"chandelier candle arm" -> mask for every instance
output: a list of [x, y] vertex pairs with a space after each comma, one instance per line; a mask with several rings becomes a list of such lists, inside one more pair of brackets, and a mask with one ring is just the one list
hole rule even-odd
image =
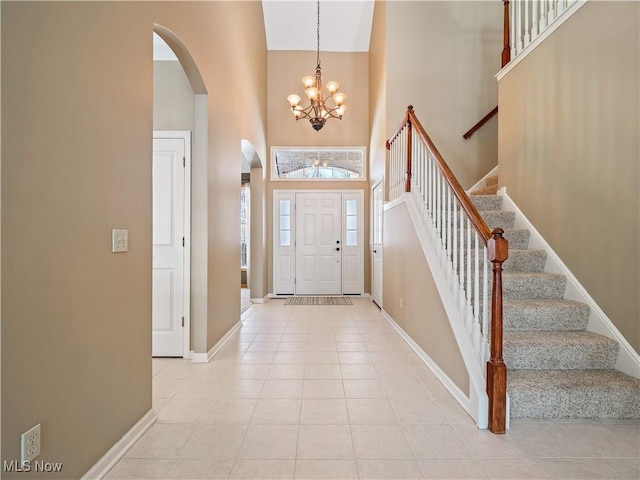
[[346, 96], [344, 93], [338, 91], [339, 85], [336, 81], [330, 81], [325, 85], [329, 95], [325, 98], [323, 94], [322, 73], [320, 59], [320, 2], [318, 0], [317, 5], [317, 64], [314, 76], [306, 76], [301, 80], [305, 88], [305, 92], [310, 104], [306, 107], [299, 105], [302, 100], [300, 96], [295, 94], [290, 94], [287, 98], [290, 104], [290, 108], [296, 120], [303, 118], [309, 120], [313, 128], [318, 131], [323, 127], [327, 119], [333, 118], [342, 119], [343, 115], [347, 111], [347, 107], [344, 103]]

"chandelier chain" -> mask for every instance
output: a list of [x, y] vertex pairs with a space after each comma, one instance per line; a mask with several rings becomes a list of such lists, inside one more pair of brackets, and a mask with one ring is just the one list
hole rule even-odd
[[320, 67], [320, 0], [318, 0], [317, 3], [317, 66]]

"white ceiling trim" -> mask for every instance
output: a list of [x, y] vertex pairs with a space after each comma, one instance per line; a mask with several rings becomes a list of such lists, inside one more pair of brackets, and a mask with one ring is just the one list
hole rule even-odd
[[[374, 0], [320, 0], [320, 50], [335, 52], [367, 52], [369, 48], [374, 6]], [[316, 0], [262, 0], [267, 46], [267, 50], [308, 50], [315, 51], [317, 47], [316, 27], [317, 23], [317, 9]]]

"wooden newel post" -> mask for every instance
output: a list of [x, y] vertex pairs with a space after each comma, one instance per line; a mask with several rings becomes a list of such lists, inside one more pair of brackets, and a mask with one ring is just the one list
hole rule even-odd
[[488, 427], [492, 433], [506, 433], [506, 400], [507, 368], [503, 361], [503, 321], [502, 276], [502, 263], [508, 259], [508, 241], [503, 236], [504, 230], [497, 228], [492, 231], [492, 238], [487, 241], [487, 255], [493, 266], [493, 278], [491, 324], [490, 353], [490, 359], [487, 363], [487, 392], [489, 404]]
[[510, 62], [511, 58], [510, 39], [510, 17], [509, 8], [510, 0], [503, 0], [504, 10], [503, 38], [503, 48], [501, 62], [503, 67]]
[[413, 114], [413, 106], [409, 105], [407, 110], [407, 126], [408, 130], [407, 135], [407, 151], [405, 181], [405, 192], [411, 192], [411, 187], [412, 167], [411, 163], [412, 157], [412, 125], [411, 114]]

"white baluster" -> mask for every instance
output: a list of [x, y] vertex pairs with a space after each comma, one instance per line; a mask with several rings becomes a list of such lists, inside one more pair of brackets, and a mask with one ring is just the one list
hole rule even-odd
[[530, 28], [529, 9], [530, 9], [529, 0], [523, 0], [524, 16], [524, 46], [527, 47], [531, 40], [530, 32]]
[[510, 13], [509, 11], [510, 25], [510, 43], [511, 53], [510, 58], [513, 59], [517, 56], [516, 46], [516, 27], [515, 29], [516, 21], [516, 11], [517, 7], [516, 4], [516, 0], [512, 0], [509, 5]]
[[539, 0], [532, 0], [532, 16], [531, 39], [535, 40], [539, 34], [539, 17], [538, 8]]
[[544, 31], [547, 28], [548, 24], [547, 16], [549, 0], [541, 0], [540, 7], [540, 20], [539, 24], [540, 28], [540, 32]]
[[479, 240], [479, 234], [474, 230], [474, 267], [475, 271], [474, 284], [474, 291], [473, 314], [474, 318], [473, 341], [478, 357], [481, 358], [482, 341], [481, 330], [481, 326], [479, 322], [479, 285], [480, 279], [479, 256], [480, 251]]
[[484, 364], [489, 358], [489, 323], [488, 290], [488, 284], [489, 280], [488, 267], [489, 260], [488, 259], [487, 250], [485, 246], [483, 246], [483, 304], [482, 308], [483, 314], [482, 323], [483, 349], [481, 358]]
[[549, 0], [548, 9], [548, 25], [552, 24], [556, 17], [556, 13], [555, 11], [554, 4], [557, 0]]
[[472, 225], [470, 220], [467, 216], [466, 243], [466, 265], [467, 269], [466, 276], [466, 304], [465, 308], [466, 316], [466, 324], [468, 333], [471, 337], [472, 329], [472, 322], [471, 293], [472, 289], [471, 280], [471, 260], [472, 256], [471, 251], [471, 233]]
[[516, 49], [516, 53], [519, 54], [523, 49], [523, 35], [522, 16], [523, 0], [518, 0], [516, 3], [517, 7], [516, 8], [516, 42], [517, 40]]
[[562, 14], [566, 7], [566, 0], [558, 0], [557, 6], [556, 17], [560, 17], [561, 13]]
[[452, 269], [453, 275], [451, 284], [452, 288], [452, 292], [455, 294], [459, 283], [458, 260], [457, 254], [459, 242], [458, 225], [458, 221], [459, 205], [457, 199], [454, 199], [454, 203], [452, 223]]

